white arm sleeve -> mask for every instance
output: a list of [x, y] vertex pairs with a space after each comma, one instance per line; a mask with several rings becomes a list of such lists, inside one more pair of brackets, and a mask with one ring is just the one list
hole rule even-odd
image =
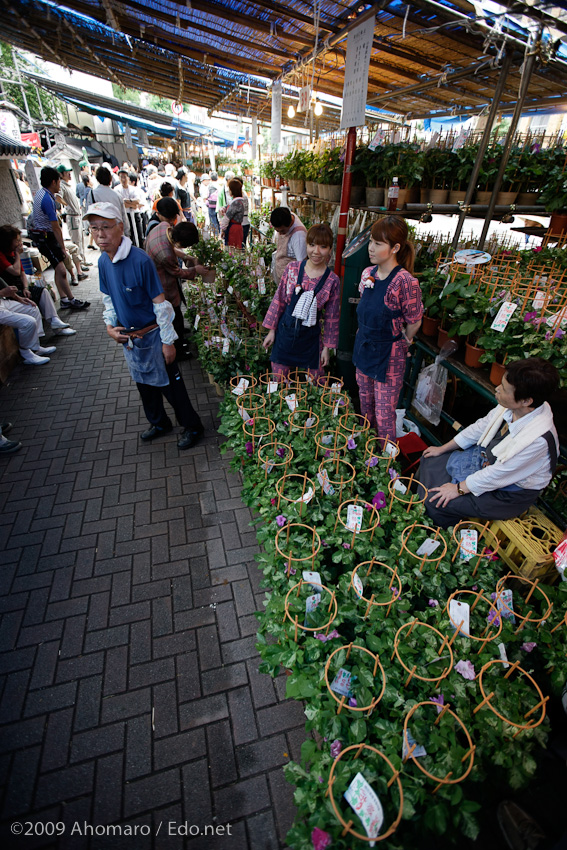
[[153, 308], [159, 328], [161, 340], [163, 344], [171, 344], [179, 337], [173, 327], [174, 310], [170, 302], [166, 300], [160, 303], [153, 302]]
[[110, 325], [114, 327], [118, 326], [118, 321], [114, 306], [110, 296], [107, 294], [102, 293], [102, 300], [104, 305], [103, 320], [106, 325]]

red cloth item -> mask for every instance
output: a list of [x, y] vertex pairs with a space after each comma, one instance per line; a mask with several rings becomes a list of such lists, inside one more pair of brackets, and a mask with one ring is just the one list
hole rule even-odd
[[6, 255], [0, 251], [0, 274], [6, 271], [6, 269], [14, 263], [16, 258], [14, 252], [10, 254]]

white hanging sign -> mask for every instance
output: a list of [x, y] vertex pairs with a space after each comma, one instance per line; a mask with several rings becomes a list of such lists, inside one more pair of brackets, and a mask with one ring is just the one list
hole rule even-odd
[[299, 112], [307, 112], [309, 109], [311, 98], [311, 85], [307, 85], [300, 88], [299, 96], [299, 100], [297, 110]]
[[281, 81], [273, 82], [272, 89], [272, 102], [271, 125], [271, 142], [273, 146], [279, 146], [281, 139], [282, 100], [282, 86]]
[[132, 134], [131, 127], [126, 123], [124, 130], [124, 143], [127, 148], [132, 148]]
[[258, 127], [257, 120], [257, 116], [252, 116], [252, 133], [251, 137], [252, 153], [252, 159], [255, 160], [258, 155], [257, 145]]
[[365, 124], [365, 117], [367, 97], [369, 65], [373, 41], [375, 25], [375, 15], [371, 17], [350, 31], [347, 41], [347, 48], [340, 129], [344, 130]]

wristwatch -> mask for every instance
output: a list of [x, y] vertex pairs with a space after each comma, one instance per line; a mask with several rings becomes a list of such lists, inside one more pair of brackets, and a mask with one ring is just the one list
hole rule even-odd
[[460, 496], [464, 496], [465, 494], [464, 490], [463, 490], [460, 482], [457, 482], [457, 487], [458, 495]]

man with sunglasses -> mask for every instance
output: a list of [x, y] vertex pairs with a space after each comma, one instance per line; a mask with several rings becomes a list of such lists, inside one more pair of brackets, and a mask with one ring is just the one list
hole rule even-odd
[[150, 427], [140, 435], [145, 443], [172, 431], [172, 423], [164, 408], [162, 395], [170, 403], [183, 430], [177, 441], [178, 448], [187, 449], [195, 445], [203, 436], [203, 425], [189, 398], [176, 360], [174, 342], [178, 337], [173, 327], [174, 309], [166, 299], [154, 264], [146, 253], [133, 245], [123, 232], [123, 224], [114, 205], [104, 202], [90, 205], [85, 215], [96, 243], [102, 253], [99, 262], [99, 280], [105, 310], [103, 316], [109, 336], [123, 347], [125, 357], [131, 376], [136, 383]]

